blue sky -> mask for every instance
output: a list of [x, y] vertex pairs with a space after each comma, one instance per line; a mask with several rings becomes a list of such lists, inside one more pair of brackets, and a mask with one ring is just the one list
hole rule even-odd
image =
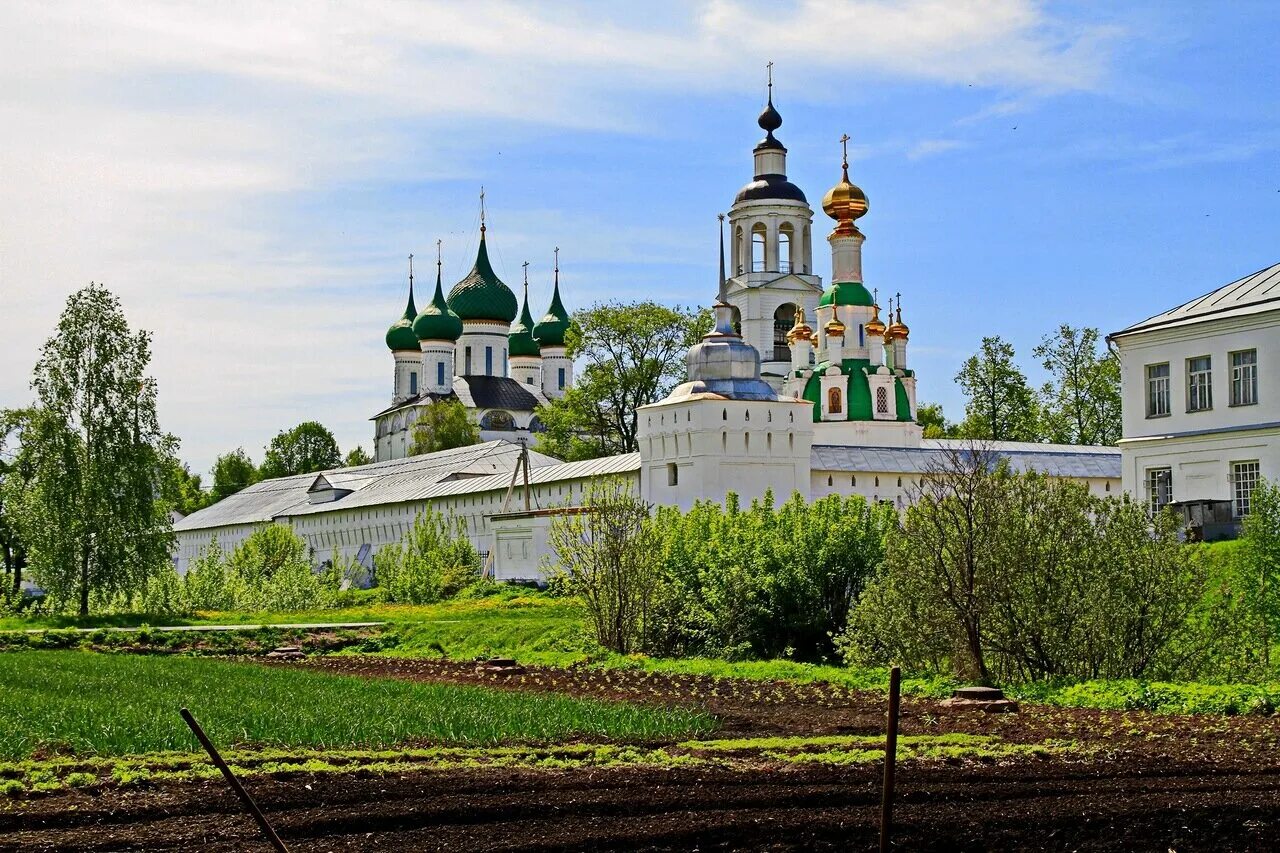
[[[513, 287], [528, 259], [535, 313], [546, 308], [553, 246], [561, 246], [563, 294], [571, 310], [606, 298], [708, 303], [715, 290], [716, 218], [749, 177], [767, 61], [773, 60], [791, 176], [815, 205], [838, 176], [840, 134], [851, 135], [851, 176], [870, 196], [863, 264], [868, 286], [901, 293], [922, 395], [959, 419], [964, 404], [952, 378], [984, 334], [1008, 338], [1035, 377], [1030, 348], [1060, 322], [1115, 330], [1280, 259], [1280, 59], [1280, 8], [1272, 3], [1128, 3], [934, 2], [714, 3], [605, 4], [459, 3], [266, 4], [12, 3], [0, 11], [0, 287], [7, 322], [0, 340], [0, 407], [29, 401], [28, 372], [68, 293], [93, 278], [117, 291], [133, 324], [153, 330], [163, 425], [183, 439], [183, 457], [205, 472], [217, 453], [242, 445], [257, 459], [275, 431], [313, 417], [332, 427], [343, 448], [370, 441], [367, 417], [389, 401], [392, 364], [381, 337], [404, 306], [405, 256], [414, 251], [429, 287], [436, 238], [444, 239], [446, 287], [466, 272], [474, 255], [478, 187], [486, 186], [495, 263]], [[826, 278], [830, 256], [817, 244], [816, 268]]]

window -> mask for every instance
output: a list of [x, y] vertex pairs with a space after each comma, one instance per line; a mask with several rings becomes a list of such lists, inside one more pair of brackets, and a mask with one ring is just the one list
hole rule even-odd
[[485, 375], [493, 375], [493, 350], [491, 346], [485, 346]]
[[1233, 508], [1235, 517], [1242, 518], [1250, 514], [1252, 493], [1260, 480], [1260, 467], [1258, 461], [1232, 462]]
[[1169, 363], [1146, 365], [1147, 399], [1147, 417], [1162, 417], [1170, 414], [1170, 396]]
[[668, 486], [678, 486], [678, 466], [674, 463], [669, 463], [667, 466], [667, 482]]
[[764, 271], [766, 268], [766, 255], [765, 251], [766, 239], [766, 233], [764, 224], [757, 224], [752, 228], [751, 271]]
[[1258, 399], [1257, 376], [1257, 356], [1256, 349], [1250, 349], [1231, 353], [1231, 406], [1240, 406], [1257, 404]]
[[469, 345], [464, 348], [464, 375], [472, 375], [472, 349]]
[[1172, 473], [1171, 468], [1155, 468], [1147, 470], [1146, 480], [1148, 504], [1150, 512], [1153, 516], [1158, 513], [1173, 500], [1172, 482]]
[[793, 303], [784, 303], [774, 312], [773, 323], [773, 361], [788, 361], [790, 357], [790, 351], [787, 336], [795, 321], [796, 307]]
[[791, 272], [792, 268], [792, 245], [794, 232], [792, 226], [784, 223], [779, 230], [779, 252], [778, 271], [784, 273]]
[[838, 414], [842, 413], [842, 397], [840, 389], [836, 388], [831, 388], [828, 392], [828, 412], [831, 414]]
[[876, 410], [877, 414], [888, 414], [888, 394], [887, 390], [883, 385], [876, 388]]
[[1188, 379], [1188, 412], [1212, 410], [1211, 369], [1211, 356], [1204, 356], [1187, 360]]
[[562, 367], [558, 369], [558, 387], [561, 391], [565, 388], [566, 380], [566, 369]]
[[445, 365], [443, 361], [437, 362], [437, 386], [445, 386]]
[[409, 377], [409, 394], [412, 396], [417, 395], [418, 391], [418, 375], [417, 371], [411, 371]]

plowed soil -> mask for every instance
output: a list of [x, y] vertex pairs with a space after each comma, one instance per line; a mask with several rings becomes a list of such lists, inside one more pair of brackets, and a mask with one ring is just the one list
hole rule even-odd
[[[735, 770], [717, 768], [538, 770], [483, 768], [371, 776], [293, 773], [249, 779], [250, 788], [292, 850], [871, 850], [876, 845], [881, 765], [876, 763], [844, 766], [803, 765]], [[935, 851], [1004, 850], [1212, 851], [1280, 849], [1280, 722], [1273, 719], [1171, 716], [1026, 707], [1016, 716], [956, 712], [924, 699], [904, 701], [903, 734], [975, 732], [1017, 742], [1071, 741], [1073, 748], [1053, 757], [990, 762], [909, 762], [899, 767], [894, 849]], [[884, 697], [822, 685], [794, 685], [589, 670], [534, 669], [522, 676], [488, 677], [463, 664], [371, 658], [319, 658], [304, 665], [367, 675], [475, 683], [707, 708], [726, 720], [726, 736], [869, 734], [884, 731]], [[0, 802], [0, 851], [266, 850], [252, 824], [220, 781], [193, 781], [140, 789], [99, 789]]]

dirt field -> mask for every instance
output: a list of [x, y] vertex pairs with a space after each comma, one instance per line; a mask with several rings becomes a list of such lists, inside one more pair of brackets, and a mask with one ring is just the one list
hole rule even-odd
[[[383, 775], [294, 773], [252, 778], [249, 785], [293, 850], [541, 850], [576, 849], [715, 850], [873, 850], [878, 816], [880, 764], [784, 764], [763, 759], [748, 768], [696, 767], [557, 770], [462, 769]], [[903, 734], [962, 732], [992, 734], [1011, 743], [1071, 742], [1053, 757], [908, 762], [900, 767], [896, 850], [1280, 850], [1280, 722], [1273, 719], [1171, 716], [1030, 708], [1017, 715], [956, 714], [924, 699], [904, 701]], [[217, 781], [193, 781], [146, 788], [64, 793], [0, 803], [0, 851], [200, 850], [219, 851], [266, 849], [228, 791]], [[724, 718], [727, 736], [870, 734], [883, 731], [883, 697], [818, 685], [800, 686], [585, 670], [538, 670], [496, 682], [513, 689], [553, 690], [646, 702], [702, 705]], [[363, 658], [316, 658], [304, 665], [364, 674], [462, 682], [492, 682], [465, 664]]]

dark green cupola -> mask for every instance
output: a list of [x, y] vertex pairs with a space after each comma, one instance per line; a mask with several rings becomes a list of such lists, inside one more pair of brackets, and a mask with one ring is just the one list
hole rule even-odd
[[541, 347], [556, 346], [564, 346], [566, 333], [570, 323], [569, 317], [563, 306], [559, 292], [558, 281], [558, 249], [557, 247], [554, 277], [554, 286], [552, 299], [548, 312], [533, 328], [533, 336]]
[[501, 281], [493, 270], [488, 256], [485, 238], [485, 227], [482, 222], [477, 258], [470, 273], [451, 288], [447, 302], [452, 311], [463, 321], [470, 320], [487, 321], [510, 324], [517, 317], [517, 303], [513, 292]]
[[525, 267], [524, 296], [519, 319], [511, 328], [508, 338], [508, 349], [510, 357], [540, 357], [540, 347], [533, 334], [534, 326], [528, 305], [527, 261]]
[[413, 332], [419, 341], [434, 340], [446, 340], [456, 342], [463, 332], [462, 320], [450, 308], [443, 294], [441, 274], [441, 261], [438, 255], [437, 266], [437, 279], [433, 299], [417, 316], [413, 323]]
[[385, 342], [391, 351], [416, 351], [420, 349], [417, 336], [414, 332], [413, 327], [414, 319], [417, 315], [417, 310], [414, 302], [413, 287], [412, 256], [410, 256], [409, 291], [407, 306], [402, 317], [390, 326], [385, 337]]

